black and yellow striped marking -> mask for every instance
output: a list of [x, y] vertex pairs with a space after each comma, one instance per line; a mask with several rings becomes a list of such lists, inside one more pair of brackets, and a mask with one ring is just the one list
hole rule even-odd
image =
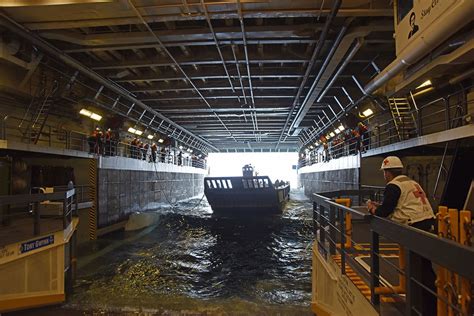
[[[357, 288], [369, 301], [371, 295], [370, 288], [366, 282], [346, 263], [345, 274]], [[392, 303], [396, 301], [394, 297], [389, 297], [381, 296], [381, 302], [388, 303]], [[333, 255], [332, 258], [336, 264], [340, 267], [341, 267], [341, 256], [339, 255]]]
[[90, 159], [89, 162], [89, 197], [91, 202], [91, 206], [89, 212], [89, 234], [90, 240], [97, 240], [97, 159]]

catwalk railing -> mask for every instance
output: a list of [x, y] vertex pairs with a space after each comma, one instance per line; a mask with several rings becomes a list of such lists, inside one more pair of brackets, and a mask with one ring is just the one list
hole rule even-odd
[[[472, 227], [471, 212], [452, 210], [448, 213], [446, 208], [441, 207], [437, 215], [440, 228], [438, 236], [406, 225], [402, 225], [385, 218], [370, 215], [363, 204], [366, 198], [377, 198], [373, 190], [344, 190], [313, 195], [313, 225], [318, 251], [326, 261], [340, 258], [340, 272], [344, 275], [349, 267], [370, 286], [370, 301], [376, 310], [380, 311], [381, 297], [390, 297], [393, 302], [404, 303], [403, 315], [473, 315], [473, 310], [474, 252], [472, 245]], [[426, 261], [435, 264], [437, 277], [435, 285], [429, 286], [423, 271], [432, 267], [426, 267]], [[370, 264], [363, 268], [357, 256], [358, 248], [370, 252]], [[381, 265], [384, 271], [398, 275], [398, 285], [391, 285], [381, 273]], [[431, 297], [438, 310], [433, 314], [426, 311], [426, 303]], [[398, 246], [398, 255], [387, 255], [387, 248], [396, 251]], [[359, 201], [359, 206], [349, 206], [352, 201]], [[397, 264], [390, 259], [398, 259]], [[371, 233], [367, 239], [367, 230]], [[364, 229], [354, 229], [358, 226]], [[361, 241], [364, 237], [364, 231], [366, 240]], [[385, 305], [387, 300], [383, 299]]]
[[[468, 106], [474, 104], [474, 101], [467, 101], [465, 94], [473, 87], [470, 86], [448, 96], [439, 98], [413, 108], [409, 113], [414, 117], [417, 123], [416, 128], [410, 129], [401, 127], [403, 132], [401, 138], [395, 122], [398, 118], [393, 118], [381, 119], [386, 117], [389, 112], [384, 112], [363, 121], [368, 128], [368, 131], [362, 133], [360, 137], [347, 137], [342, 141], [329, 141], [326, 149], [321, 145], [317, 146], [313, 149], [309, 150], [301, 157], [298, 164], [299, 168], [317, 163], [327, 162], [332, 159], [356, 154], [409, 139], [451, 129], [462, 126], [467, 112]], [[381, 120], [383, 123], [376, 123]], [[400, 129], [400, 122], [398, 127]]]
[[[73, 215], [77, 215], [78, 201], [75, 189], [51, 193], [21, 194], [0, 196], [0, 226], [4, 232], [8, 229], [15, 229], [15, 237], [19, 240], [28, 239], [32, 237], [47, 233], [58, 228], [65, 229], [71, 224]], [[51, 225], [51, 220], [63, 222], [58, 225]], [[42, 229], [42, 225], [46, 225], [46, 229]], [[47, 208], [53, 206], [52, 210]]]
[[150, 143], [148, 148], [144, 148], [119, 141], [115, 139], [98, 141], [91, 139], [90, 135], [77, 131], [62, 129], [45, 124], [43, 131], [39, 137], [34, 130], [30, 130], [22, 131], [19, 127], [20, 123], [26, 124], [30, 123], [19, 118], [11, 116], [4, 116], [0, 121], [0, 140], [7, 140], [19, 142], [31, 145], [35, 145], [35, 140], [37, 139], [36, 145], [40, 146], [80, 151], [95, 155], [108, 156], [117, 156], [131, 158], [153, 162], [158, 162], [206, 169], [207, 165], [205, 159], [191, 155], [186, 152], [179, 154], [182, 150], [168, 146], [166, 147], [158, 145], [157, 151], [153, 152]]

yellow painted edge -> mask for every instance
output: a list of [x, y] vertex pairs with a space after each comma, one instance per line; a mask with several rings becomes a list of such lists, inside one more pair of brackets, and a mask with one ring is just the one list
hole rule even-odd
[[53, 295], [48, 295], [32, 297], [11, 299], [2, 301], [0, 301], [0, 313], [29, 308], [38, 307], [46, 305], [50, 305], [65, 302], [65, 294], [51, 294]]
[[332, 314], [329, 310], [324, 304], [316, 302], [312, 302], [311, 305], [311, 310], [318, 316], [331, 316]]

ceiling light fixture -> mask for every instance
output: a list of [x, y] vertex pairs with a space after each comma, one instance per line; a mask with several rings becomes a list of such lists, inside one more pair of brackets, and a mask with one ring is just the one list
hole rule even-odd
[[415, 88], [418, 89], [425, 87], [432, 86], [432, 84], [431, 80], [428, 80], [422, 83], [422, 84]]
[[362, 113], [364, 117], [368, 117], [372, 115], [374, 114], [372, 113], [374, 113], [372, 109], [369, 108], [364, 111]]
[[143, 131], [136, 129], [132, 127], [130, 127], [128, 128], [128, 132], [129, 132], [133, 134], [139, 135], [139, 136], [143, 134]]
[[98, 114], [83, 108], [83, 109], [80, 110], [79, 114], [86, 116], [96, 121], [100, 121], [102, 118], [102, 116]]

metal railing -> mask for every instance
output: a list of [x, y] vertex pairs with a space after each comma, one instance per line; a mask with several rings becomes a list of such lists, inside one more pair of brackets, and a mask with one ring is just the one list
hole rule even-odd
[[[77, 203], [79, 203], [90, 202], [91, 198], [90, 199], [91, 187], [90, 185], [74, 185], [73, 187], [75, 190], [75, 198], [77, 199]], [[67, 185], [62, 185], [60, 186], [52, 186], [53, 192], [62, 192], [70, 190], [70, 187]], [[45, 188], [43, 187], [32, 187], [30, 191], [30, 195], [31, 194], [41, 193], [41, 189]]]
[[[58, 219], [62, 219], [62, 229], [66, 229], [71, 224], [73, 215], [77, 215], [78, 201], [75, 189], [70, 189], [65, 191], [50, 193], [24, 194], [0, 196], [0, 205], [2, 212], [0, 220], [0, 227], [15, 227], [17, 219], [32, 219], [32, 236], [35, 236], [47, 233], [41, 229], [42, 219], [48, 217]], [[62, 202], [62, 211], [60, 215], [51, 215], [42, 210], [40, 203], [45, 201], [54, 202]], [[24, 225], [23, 221], [17, 225]]]
[[156, 152], [152, 152], [151, 148], [146, 149], [113, 139], [109, 140], [94, 140], [88, 135], [81, 132], [64, 129], [60, 130], [50, 125], [45, 125], [43, 131], [39, 137], [34, 130], [30, 130], [22, 131], [19, 127], [20, 123], [25, 123], [23, 119], [11, 116], [4, 116], [0, 121], [0, 139], [15, 141], [28, 144], [34, 144], [35, 139], [38, 138], [36, 145], [64, 149], [75, 150], [95, 155], [108, 156], [117, 156], [131, 158], [153, 162], [158, 162], [206, 169], [207, 165], [205, 159], [197, 156], [189, 155], [186, 153], [179, 155], [180, 150], [176, 148], [159, 146]]
[[[363, 122], [368, 126], [369, 130], [363, 133], [358, 137], [347, 138], [342, 141], [336, 142], [333, 140], [328, 142], [328, 148], [326, 149], [321, 145], [306, 153], [305, 157], [299, 159], [298, 168], [328, 161], [340, 157], [357, 154], [365, 151], [400, 142], [400, 137], [395, 123], [395, 119], [391, 117], [382, 123], [373, 125], [372, 122], [376, 122], [389, 113], [383, 112]], [[439, 98], [413, 108], [408, 114], [413, 116], [417, 122], [416, 127], [412, 130], [404, 130], [402, 140], [413, 138], [447, 130], [462, 126], [464, 117], [467, 113], [467, 106], [474, 103], [474, 101], [467, 101], [463, 96], [473, 86], [470, 86], [445, 97]]]
[[[351, 196], [357, 201], [364, 201], [364, 197], [375, 198], [375, 190], [344, 190], [313, 195], [313, 227], [318, 251], [326, 261], [340, 257], [340, 272], [344, 275], [349, 267], [364, 280], [368, 281], [370, 289], [370, 301], [377, 310], [381, 302], [381, 296], [394, 298], [396, 302], [405, 304], [404, 315], [427, 315], [424, 303], [431, 297], [435, 305], [443, 306], [442, 310], [438, 307], [438, 315], [471, 315], [473, 308], [471, 284], [474, 280], [474, 250], [470, 244], [472, 224], [470, 219], [465, 223], [468, 242], [461, 244], [409, 226], [400, 224], [384, 218], [370, 215], [362, 205], [349, 207], [341, 204], [337, 198]], [[428, 286], [422, 271], [431, 268], [426, 266], [426, 262], [436, 264], [438, 277], [436, 284], [437, 288]], [[391, 271], [398, 275], [399, 284], [394, 286], [388, 283], [380, 272], [382, 263], [386, 271]], [[356, 248], [370, 253], [370, 263], [364, 268], [358, 260]], [[394, 251], [399, 251], [398, 264], [391, 262], [385, 252], [387, 245], [395, 246]], [[443, 273], [453, 276], [453, 283], [446, 282], [445, 288], [439, 288]], [[347, 223], [348, 220], [355, 225], [367, 225], [358, 230]], [[360, 243], [364, 231], [367, 236], [367, 229], [370, 233], [369, 238]], [[454, 215], [446, 221], [455, 222]], [[444, 291], [449, 295], [439, 295]]]
[[[474, 101], [468, 101], [464, 98], [460, 98], [467, 90], [467, 88], [447, 96], [433, 100], [416, 108], [413, 109], [408, 113], [414, 116], [417, 123], [417, 128], [403, 133], [403, 140], [443, 131], [462, 126], [464, 117], [467, 113], [467, 106], [474, 103]], [[395, 119], [392, 118], [383, 123], [373, 126], [369, 125], [370, 129], [367, 133], [367, 140], [366, 149], [372, 149], [399, 142], [400, 140], [395, 124]], [[370, 118], [371, 122], [378, 117]], [[456, 98], [462, 99], [452, 102]]]

